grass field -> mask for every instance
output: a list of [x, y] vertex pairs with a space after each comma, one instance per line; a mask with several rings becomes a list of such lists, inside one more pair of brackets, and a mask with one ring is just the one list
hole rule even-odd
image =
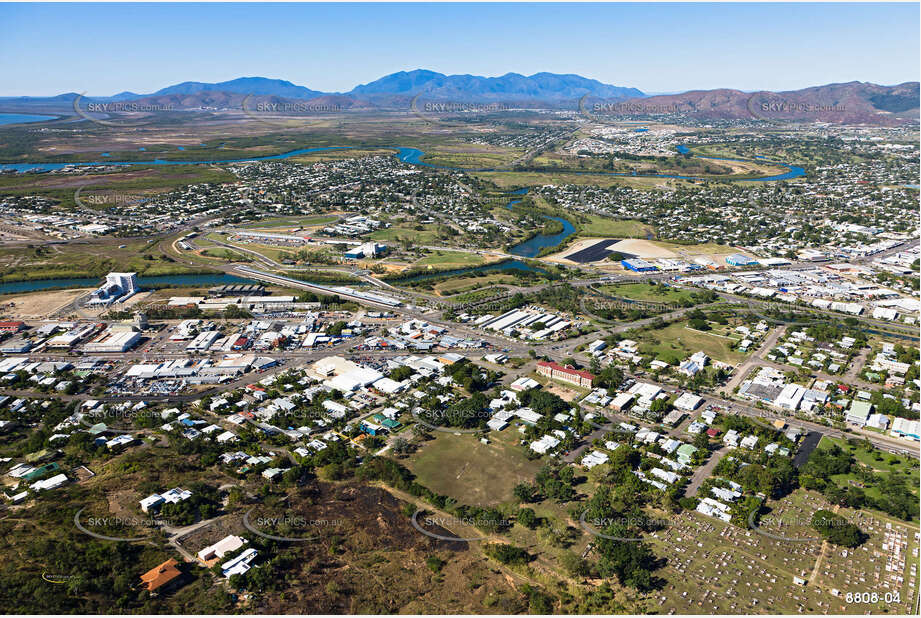
[[277, 261], [293, 258], [296, 248], [285, 248], [255, 243], [237, 243], [229, 240], [227, 236], [221, 234], [213, 233], [206, 236], [207, 239], [214, 240], [243, 249], [256, 252], [272, 260]]
[[209, 182], [214, 183], [233, 182], [237, 177], [224, 170], [208, 166], [157, 166], [148, 167], [139, 166], [124, 170], [102, 174], [89, 174], [78, 176], [55, 176], [44, 174], [3, 175], [0, 179], [0, 193], [11, 195], [38, 195], [60, 200], [60, 208], [70, 208], [76, 205], [74, 195], [78, 188], [83, 187], [81, 194], [86, 204], [103, 210], [107, 207], [105, 203], [97, 205], [84, 198], [97, 193], [103, 199], [111, 192], [116, 191], [150, 195], [183, 187], [192, 184]]
[[658, 285], [653, 286], [646, 283], [627, 283], [629, 284], [599, 286], [598, 289], [607, 294], [614, 296], [645, 301], [668, 303], [690, 300], [693, 296], [693, 291]]
[[520, 155], [520, 151], [509, 150], [505, 152], [436, 152], [425, 155], [424, 162], [432, 164], [471, 169], [476, 168], [495, 168], [509, 165], [516, 157]]
[[518, 278], [511, 274], [505, 274], [500, 272], [478, 277], [455, 277], [435, 284], [434, 290], [441, 295], [451, 295], [497, 285], [506, 284], [511, 285], [519, 282]]
[[288, 160], [299, 163], [309, 164], [326, 161], [333, 161], [356, 158], [375, 156], [392, 156], [396, 151], [395, 149], [381, 148], [375, 149], [353, 148], [355, 149], [325, 151], [305, 154], [292, 157]]
[[316, 215], [310, 216], [275, 217], [264, 219], [259, 221], [245, 224], [239, 227], [248, 229], [265, 230], [271, 230], [279, 228], [310, 227], [315, 226], [326, 225], [337, 221], [340, 217], [336, 215]]
[[424, 225], [422, 230], [417, 230], [410, 227], [396, 226], [385, 229], [376, 230], [368, 235], [369, 240], [382, 241], [390, 241], [392, 242], [405, 239], [409, 239], [414, 245], [436, 243], [444, 237], [445, 239], [450, 237], [446, 231], [444, 236], [438, 230], [439, 226], [433, 225]]
[[0, 249], [0, 281], [19, 281], [49, 279], [100, 277], [110, 272], [136, 272], [141, 276], [159, 276], [200, 272], [205, 271], [176, 263], [159, 251], [156, 242], [136, 241], [127, 241], [120, 244], [116, 241], [85, 245], [56, 245]]
[[[850, 446], [843, 440], [823, 436], [817, 448], [828, 449], [833, 445], [837, 445], [852, 455], [860, 463], [871, 468], [877, 473], [887, 474], [892, 472], [905, 475], [908, 480], [908, 484], [913, 494], [918, 495], [921, 481], [921, 467], [919, 467], [918, 461], [908, 457], [875, 451], [871, 453], [860, 448]], [[839, 486], [847, 488], [849, 482], [858, 480], [856, 475], [850, 474], [832, 476], [832, 478]], [[880, 495], [877, 487], [864, 487], [865, 494], [878, 499]], [[876, 452], [882, 456], [880, 460], [875, 459]]]
[[477, 254], [458, 251], [435, 251], [425, 257], [420, 259], [413, 264], [414, 267], [436, 266], [441, 267], [458, 267], [477, 266], [482, 264], [486, 261], [482, 256]]
[[625, 238], [645, 238], [653, 228], [639, 221], [627, 220], [616, 220], [589, 214], [590, 223], [579, 223], [577, 226], [577, 234], [580, 236], [593, 237], [598, 236], [602, 237]]
[[687, 328], [687, 322], [677, 322], [659, 330], [646, 330], [640, 335], [641, 353], [654, 356], [658, 359], [671, 364], [677, 364], [695, 352], [702, 350], [711, 358], [731, 364], [736, 364], [745, 358], [744, 354], [731, 350], [729, 339]]
[[532, 480], [541, 466], [540, 461], [529, 461], [524, 455], [522, 447], [514, 444], [519, 434], [510, 426], [503, 433], [490, 432], [491, 444], [483, 444], [472, 434], [455, 435], [443, 432], [432, 432], [436, 439], [426, 443], [408, 464], [420, 482], [431, 490], [453, 497], [465, 504], [486, 506], [500, 504], [513, 498], [512, 489], [519, 483]]

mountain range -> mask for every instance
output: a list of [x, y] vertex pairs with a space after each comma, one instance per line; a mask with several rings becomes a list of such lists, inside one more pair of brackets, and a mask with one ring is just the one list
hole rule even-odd
[[[83, 103], [135, 102], [139, 104], [166, 106], [174, 110], [240, 109], [246, 97], [253, 97], [249, 104], [289, 104], [306, 101], [326, 109], [407, 109], [415, 99], [461, 103], [502, 103], [507, 105], [564, 109], [581, 109], [599, 117], [607, 113], [616, 115], [624, 110], [673, 110], [709, 119], [749, 119], [889, 125], [917, 123], [919, 107], [919, 83], [912, 81], [890, 87], [862, 82], [833, 84], [783, 92], [746, 92], [730, 89], [703, 90], [649, 96], [635, 88], [611, 85], [573, 74], [538, 73], [528, 76], [510, 73], [497, 77], [446, 74], [418, 69], [391, 74], [343, 93], [321, 92], [283, 80], [260, 77], [246, 77], [215, 83], [188, 81], [169, 86], [148, 94], [124, 92], [109, 96], [83, 96]], [[65, 93], [52, 97], [0, 97], [0, 109], [7, 111], [59, 111], [73, 105], [78, 93]]]

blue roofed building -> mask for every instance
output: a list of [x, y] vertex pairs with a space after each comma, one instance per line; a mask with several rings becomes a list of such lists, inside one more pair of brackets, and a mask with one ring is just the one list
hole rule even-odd
[[655, 266], [650, 263], [638, 258], [633, 258], [629, 259], [625, 259], [621, 261], [621, 265], [627, 269], [636, 272], [652, 272], [657, 270], [656, 266]]
[[757, 261], [742, 254], [737, 254], [728, 255], [725, 259], [726, 263], [732, 266], [746, 266], [758, 263]]

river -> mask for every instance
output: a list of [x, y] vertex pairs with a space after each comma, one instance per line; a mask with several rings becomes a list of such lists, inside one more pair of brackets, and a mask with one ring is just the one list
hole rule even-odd
[[[237, 159], [187, 160], [170, 160], [156, 159], [144, 161], [105, 161], [58, 163], [0, 163], [0, 170], [21, 172], [34, 171], [50, 171], [62, 169], [66, 167], [112, 165], [116, 166], [149, 165], [221, 164], [278, 160], [309, 153], [336, 150], [347, 150], [353, 148], [346, 146], [303, 148], [279, 154]], [[503, 168], [461, 168], [434, 164], [423, 161], [425, 153], [417, 148], [397, 147], [396, 158], [405, 163], [439, 169], [473, 172], [495, 172], [508, 173], [522, 171]], [[803, 168], [783, 163], [770, 161], [770, 163], [786, 167], [789, 171], [783, 174], [749, 179], [738, 179], [734, 181], [746, 181], [750, 182], [784, 180], [805, 176], [805, 172]], [[690, 180], [705, 180], [705, 178], [666, 174], [636, 174], [605, 172], [569, 172], [578, 175], [602, 175], [628, 177], [644, 177], [667, 178]], [[690, 149], [680, 144], [677, 148], [679, 153], [687, 154]], [[723, 158], [723, 160], [740, 161], [744, 160]], [[717, 157], [700, 157], [708, 159], [721, 159]]]
[[58, 117], [53, 116], [29, 114], [7, 113], [0, 113], [0, 125], [17, 124], [21, 124], [53, 120]]
[[[146, 165], [221, 164], [257, 161], [280, 160], [303, 154], [334, 150], [346, 150], [352, 147], [331, 146], [298, 149], [283, 153], [243, 159], [187, 160], [107, 161], [62, 163], [34, 163], [0, 164], [0, 170], [13, 170], [19, 172], [56, 170], [71, 166], [86, 166], [113, 165], [117, 166]], [[563, 218], [547, 216], [563, 226], [563, 232], [551, 235], [539, 234], [511, 248], [510, 253], [517, 256], [528, 258], [536, 257], [543, 249], [558, 246], [576, 231], [572, 223]], [[0, 294], [70, 287], [94, 287], [100, 283], [98, 279], [60, 279], [13, 282], [0, 284]], [[154, 287], [166, 285], [173, 281], [177, 285], [214, 285], [222, 283], [240, 282], [244, 280], [228, 275], [180, 275], [175, 277], [161, 277], [139, 278], [139, 283]], [[496, 168], [459, 168], [423, 162], [424, 152], [416, 148], [397, 147], [396, 158], [403, 163], [441, 169], [477, 172], [512, 172], [516, 170]], [[464, 274], [486, 270], [536, 270], [522, 262], [516, 261], [418, 276], [422, 278]], [[771, 161], [788, 168], [788, 173], [746, 180], [750, 182], [784, 180], [805, 176], [803, 168]], [[698, 180], [698, 178], [663, 174], [649, 174], [640, 176]], [[632, 176], [633, 174], [606, 172], [571, 172], [582, 175], [597, 174], [619, 176]], [[675, 147], [680, 154], [689, 154], [688, 146], [679, 145]], [[525, 195], [529, 189], [525, 188], [511, 192], [512, 195]], [[510, 208], [521, 200], [512, 200], [505, 207]], [[422, 280], [415, 277], [407, 281]], [[217, 280], [223, 276], [229, 279]], [[738, 159], [723, 160], [743, 161]], [[718, 159], [718, 157], [701, 157]]]
[[[214, 286], [228, 284], [259, 284], [260, 282], [231, 275], [214, 273], [216, 274], [196, 274], [144, 277], [138, 277], [139, 287], [148, 289], [152, 288], [176, 286]], [[0, 294], [25, 293], [52, 289], [95, 288], [102, 284], [103, 278], [92, 278], [49, 279], [0, 283]]]

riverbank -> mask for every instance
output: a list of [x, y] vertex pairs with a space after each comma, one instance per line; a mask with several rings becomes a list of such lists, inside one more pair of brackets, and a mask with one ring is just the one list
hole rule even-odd
[[[138, 283], [141, 288], [154, 289], [173, 287], [196, 287], [246, 283], [251, 284], [260, 282], [221, 273], [206, 273], [147, 277], [138, 277]], [[0, 283], [0, 295], [19, 294], [49, 290], [63, 290], [77, 288], [95, 288], [102, 284], [103, 277], [97, 278], [70, 278], [31, 280]]]

